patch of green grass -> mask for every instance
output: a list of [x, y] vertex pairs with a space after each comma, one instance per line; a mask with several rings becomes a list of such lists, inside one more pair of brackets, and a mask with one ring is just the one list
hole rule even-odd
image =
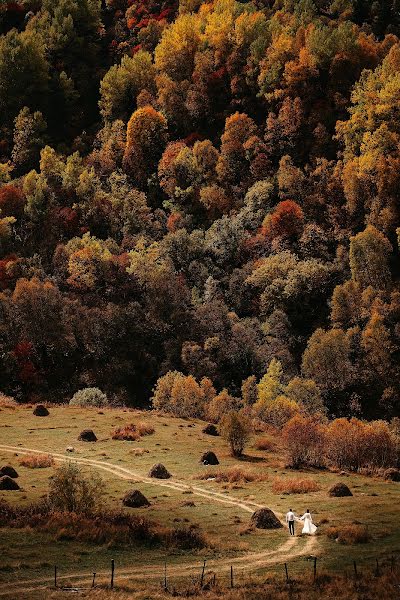
[[[50, 408], [50, 417], [41, 418], [33, 416], [31, 408], [3, 409], [1, 413], [0, 443], [65, 454], [68, 445], [76, 448], [69, 458], [87, 458], [130, 469], [144, 478], [154, 463], [162, 462], [173, 475], [172, 480], [220, 493], [227, 498], [236, 498], [266, 506], [283, 516], [290, 506], [300, 515], [309, 507], [316, 523], [326, 522], [319, 527], [317, 541], [318, 552], [326, 568], [344, 569], [355, 560], [366, 564], [378, 557], [400, 552], [400, 532], [397, 525], [400, 514], [398, 495], [400, 484], [353, 474], [344, 476], [326, 471], [295, 472], [285, 468], [285, 455], [278, 443], [273, 451], [256, 450], [249, 444], [248, 455], [239, 460], [231, 457], [224, 441], [219, 437], [211, 437], [201, 433], [204, 423], [137, 411], [120, 409], [98, 410], [60, 406]], [[201, 553], [185, 553], [185, 560], [199, 561], [204, 554], [210, 557], [233, 556], [245, 553], [272, 550], [288, 540], [287, 531], [256, 531], [241, 537], [240, 532], [249, 521], [251, 515], [238, 507], [220, 503], [213, 503], [207, 498], [162, 486], [160, 482], [142, 483], [133, 477], [131, 481], [118, 478], [110, 473], [99, 471], [104, 481], [107, 503], [111, 508], [122, 509], [121, 499], [128, 489], [139, 488], [151, 502], [151, 507], [136, 511], [166, 526], [197, 523], [209, 538], [211, 547]], [[11, 577], [6, 565], [11, 565], [20, 578], [39, 576], [50, 570], [42, 565], [49, 557], [66, 571], [106, 568], [111, 558], [116, 558], [121, 565], [158, 563], [164, 559], [155, 551], [129, 550], [83, 545], [70, 542], [55, 542], [50, 536], [29, 531], [1, 530], [5, 569], [0, 570], [0, 581], [8, 581]], [[35, 501], [46, 495], [49, 477], [54, 473], [54, 467], [33, 470], [18, 465], [18, 456], [0, 450], [0, 464], [10, 463], [17, 469], [22, 490], [18, 492], [0, 492], [0, 498], [19, 504]], [[355, 547], [343, 547], [325, 535], [326, 527], [350, 523], [357, 519], [367, 526], [372, 536], [371, 542]], [[234, 483], [221, 483], [194, 479], [203, 469], [212, 472], [238, 466], [261, 474], [268, 480]], [[319, 491], [290, 497], [273, 493], [272, 486], [274, 479], [298, 476], [312, 477], [320, 487]], [[131, 442], [110, 439], [115, 427], [142, 420], [155, 428], [154, 434]], [[344, 480], [355, 496], [347, 498], [330, 498], [326, 490], [338, 480]], [[217, 455], [221, 464], [217, 467], [203, 466], [199, 461], [203, 452], [212, 449]], [[99, 440], [95, 443], [80, 442], [77, 435], [85, 428], [93, 429]], [[293, 562], [292, 568], [301, 570], [304, 557]], [[183, 552], [174, 552], [168, 560], [180, 560]], [[196, 506], [184, 505], [189, 498]], [[143, 448], [144, 453], [131, 452]], [[281, 568], [271, 565], [270, 571]], [[281, 556], [283, 562], [291, 558]]]

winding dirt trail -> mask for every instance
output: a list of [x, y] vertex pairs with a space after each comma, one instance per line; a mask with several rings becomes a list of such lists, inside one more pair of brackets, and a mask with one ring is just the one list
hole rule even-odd
[[[209, 500], [212, 504], [216, 503], [234, 506], [248, 513], [252, 513], [263, 506], [250, 501], [234, 498], [227, 498], [224, 494], [178, 480], [162, 480], [149, 478], [129, 469], [116, 465], [96, 460], [52, 452], [54, 460], [60, 462], [72, 460], [82, 465], [86, 465], [104, 471], [124, 480], [139, 481], [144, 483], [177, 491], [190, 491], [195, 495]], [[315, 554], [317, 540], [314, 536], [307, 538], [305, 544], [303, 539], [298, 537], [290, 537], [282, 544], [273, 550], [258, 553], [252, 552], [234, 558], [212, 559], [207, 561], [208, 569], [215, 573], [225, 572], [232, 564], [236, 571], [255, 571], [279, 562], [287, 562], [301, 556]], [[161, 580], [163, 575], [164, 563], [127, 567], [118, 569], [118, 580], [152, 579]], [[7, 589], [0, 590], [0, 597], [18, 598], [21, 594], [48, 589], [49, 583], [49, 578], [42, 578], [20, 581], [7, 584]], [[199, 564], [192, 561], [168, 567], [168, 575], [175, 577], [195, 575], [199, 573]], [[57, 577], [60, 582], [73, 582], [82, 586], [89, 585], [92, 580], [92, 573], [71, 573]], [[0, 451], [22, 454], [42, 454], [43, 450], [0, 444]], [[100, 584], [109, 579], [109, 572], [97, 573], [96, 581]], [[281, 514], [275, 513], [281, 518]]]

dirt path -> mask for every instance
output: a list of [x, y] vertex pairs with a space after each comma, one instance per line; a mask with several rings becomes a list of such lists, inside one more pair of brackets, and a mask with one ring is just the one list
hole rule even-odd
[[[51, 453], [55, 461], [62, 462], [72, 460], [82, 465], [90, 466], [104, 471], [122, 479], [141, 482], [178, 491], [190, 491], [195, 495], [208, 499], [212, 503], [217, 503], [234, 506], [248, 513], [252, 513], [262, 505], [236, 498], [228, 498], [222, 493], [206, 489], [177, 480], [162, 480], [149, 478], [131, 470], [120, 466], [91, 459], [57, 453]], [[279, 562], [286, 562], [300, 556], [314, 554], [318, 540], [314, 537], [307, 538], [305, 544], [303, 539], [296, 537], [292, 537], [273, 550], [257, 553], [252, 552], [235, 558], [214, 559], [207, 561], [207, 569], [217, 573], [225, 572], [232, 564], [236, 571], [255, 571]], [[161, 580], [163, 575], [164, 563], [133, 567], [118, 568], [118, 580], [135, 579], [155, 579]], [[20, 595], [34, 591], [47, 589], [49, 584], [49, 578], [43, 578], [16, 582], [7, 584], [7, 589], [0, 590], [0, 597], [11, 597], [16, 598]], [[175, 577], [195, 575], [199, 573], [199, 564], [192, 561], [169, 567], [167, 575]], [[73, 582], [82, 586], [91, 584], [92, 573], [71, 573], [58, 577], [60, 582]], [[44, 451], [16, 446], [4, 445], [0, 444], [0, 451], [22, 454], [40, 454]], [[100, 584], [109, 580], [109, 572], [98, 573], [96, 580]]]

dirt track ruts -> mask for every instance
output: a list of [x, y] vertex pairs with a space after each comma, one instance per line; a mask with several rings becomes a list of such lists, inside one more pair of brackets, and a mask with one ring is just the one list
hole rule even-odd
[[[224, 494], [180, 481], [162, 480], [145, 477], [131, 470], [120, 466], [91, 459], [51, 452], [55, 461], [63, 462], [72, 460], [80, 464], [94, 467], [126, 480], [140, 481], [148, 484], [180, 491], [190, 490], [195, 495], [208, 499], [213, 503], [217, 503], [235, 506], [249, 513], [263, 506], [256, 503], [235, 498], [227, 498]], [[315, 554], [316, 538], [312, 537], [308, 538], [304, 546], [298, 548], [301, 539], [297, 537], [291, 537], [274, 550], [257, 553], [252, 552], [235, 558], [214, 559], [207, 561], [208, 568], [215, 572], [225, 571], [232, 563], [236, 570], [254, 571], [278, 562], [284, 562], [303, 555]], [[16, 594], [27, 593], [31, 591], [44, 590], [48, 588], [50, 578], [42, 578], [7, 583], [7, 589], [0, 590], [0, 597], [8, 597], [17, 598]], [[140, 579], [144, 576], [148, 579], [161, 579], [164, 567], [164, 563], [135, 567], [127, 567], [118, 569], [118, 580], [125, 579]], [[192, 561], [169, 567], [168, 574], [175, 577], [192, 575], [199, 572], [199, 564]], [[58, 577], [58, 581], [72, 581], [81, 585], [90, 584], [92, 579], [92, 573], [70, 573]], [[43, 450], [0, 444], [0, 450], [4, 451], [22, 454], [43, 453]], [[99, 584], [109, 579], [109, 572], [97, 573], [97, 580]]]

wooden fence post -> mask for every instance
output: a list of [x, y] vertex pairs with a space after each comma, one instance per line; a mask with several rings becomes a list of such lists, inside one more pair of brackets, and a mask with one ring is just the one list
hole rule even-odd
[[55, 564], [54, 569], [54, 587], [57, 588], [57, 567]]
[[231, 588], [235, 587], [234, 586], [233, 571], [233, 567], [231, 564], [230, 572], [230, 576]]
[[115, 588], [114, 587], [114, 580], [115, 562], [113, 558], [111, 561], [111, 589]]
[[285, 566], [286, 580], [287, 584], [289, 582], [289, 578], [288, 571], [287, 563], [285, 563], [284, 566]]
[[93, 573], [92, 588], [96, 587], [95, 586], [95, 582], [96, 572]]
[[354, 569], [355, 579], [357, 579], [358, 578], [357, 565], [355, 560], [353, 563]]
[[376, 576], [378, 577], [380, 576], [380, 572], [379, 563], [378, 559], [376, 559]]
[[206, 565], [206, 561], [205, 559], [203, 565], [202, 569], [200, 585], [201, 587], [203, 586], [205, 570]]

